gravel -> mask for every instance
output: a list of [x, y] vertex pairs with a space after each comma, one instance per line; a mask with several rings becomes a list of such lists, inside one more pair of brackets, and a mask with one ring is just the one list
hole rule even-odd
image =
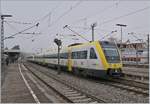
[[60, 77], [62, 79], [67, 81], [67, 82], [76, 86], [79, 86], [82, 90], [92, 94], [95, 96], [96, 96], [101, 99], [103, 99], [109, 103], [147, 103], [149, 102], [149, 98], [148, 96], [144, 96], [140, 94], [137, 94], [133, 92], [128, 92], [130, 91], [123, 90], [119, 88], [114, 87], [106, 84], [96, 83], [95, 81], [91, 81], [87, 79], [81, 77], [77, 77], [69, 73], [65, 73], [63, 72], [59, 75], [56, 74], [58, 73], [54, 70], [49, 69], [51, 68], [42, 67], [38, 65], [39, 66], [33, 65], [35, 66], [39, 69], [41, 70], [41, 69], [52, 73], [56, 75], [56, 77]]

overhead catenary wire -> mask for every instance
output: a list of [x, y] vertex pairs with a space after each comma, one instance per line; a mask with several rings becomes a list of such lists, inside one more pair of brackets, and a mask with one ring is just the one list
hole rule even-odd
[[48, 26], [49, 28], [50, 24], [52, 17], [52, 13], [50, 11], [48, 19]]
[[[52, 9], [51, 11], [42, 17], [32, 22], [33, 24], [38, 22], [39, 23], [41, 24], [42, 20], [43, 21], [50, 16], [51, 13], [58, 8], [60, 3], [58, 5], [53, 8]], [[35, 32], [37, 29], [36, 27]], [[38, 26], [37, 25], [37, 27], [38, 27]], [[33, 33], [34, 33], [34, 32], [33, 31]], [[32, 34], [32, 33], [31, 32], [31, 34]], [[41, 34], [41, 33], [40, 32], [40, 34]]]
[[4, 22], [11, 28], [16, 31], [18, 31], [18, 29], [16, 28], [8, 22], [6, 21]]
[[[117, 3], [110, 5], [106, 7], [99, 11], [100, 13], [101, 16], [102, 14], [103, 13], [112, 8], [115, 6], [119, 6], [118, 5], [120, 1], [117, 2]], [[87, 18], [90, 18], [96, 15], [89, 15], [76, 21], [77, 22], [83, 22], [83, 21], [87, 22]], [[81, 28], [87, 30], [85, 29], [90, 29], [92, 28], [84, 27], [76, 27], [78, 26], [72, 28]], [[98, 15], [100, 14], [95, 14]], [[73, 23], [74, 23], [74, 22], [73, 21]], [[94, 28], [94, 30], [95, 30], [95, 29]]]
[[74, 6], [73, 6], [68, 9], [68, 10], [61, 15], [53, 22], [52, 22], [51, 26], [52, 26], [57, 23], [58, 23], [59, 20], [63, 18], [61, 17], [63, 17], [69, 13], [71, 12], [69, 11], [71, 11], [79, 5], [80, 5], [82, 1], [77, 2]]
[[107, 37], [111, 34], [115, 32], [117, 32], [117, 30], [113, 31], [112, 31], [100, 39], [102, 40]]
[[137, 39], [141, 39], [139, 38], [135, 35], [133, 35], [137, 33], [132, 32], [127, 34], [130, 35], [130, 34]]
[[[49, 16], [50, 13], [52, 13], [53, 11], [58, 8], [59, 5], [60, 3], [56, 6], [54, 8], [52, 8], [52, 10], [49, 13], [43, 16], [44, 16], [32, 22], [32, 23], [24, 23], [25, 22], [9, 21], [9, 22], [14, 22], [15, 23], [21, 24], [22, 23], [23, 24], [34, 24], [37, 23], [36, 25], [32, 26], [20, 32], [17, 32], [16, 34], [11, 35], [11, 36], [4, 38], [6, 39], [14, 36], [19, 34], [38, 34], [34, 32], [33, 33], [23, 33], [25, 31], [32, 28], [35, 26], [38, 27], [38, 24], [40, 23], [43, 21]], [[10, 26], [15, 29], [14, 27]], [[36, 28], [35, 31], [38, 29]], [[38, 33], [41, 34], [41, 33]], [[37, 23], [38, 22], [38, 23]], [[10, 25], [10, 24], [9, 24]]]
[[50, 11], [45, 15], [38, 19], [32, 22], [34, 23], [42, 21], [46, 19], [49, 15], [49, 14], [54, 12], [54, 10], [56, 10], [59, 6], [61, 3], [60, 3], [53, 8], [52, 9], [51, 11]]
[[68, 25], [66, 25], [62, 28], [67, 28], [74, 33], [79, 36], [83, 39], [89, 42], [90, 42], [90, 41], [81, 35], [69, 28]]
[[118, 3], [114, 3], [111, 5], [104, 7], [102, 10], [98, 11], [98, 13], [94, 15], [90, 15], [85, 18], [90, 18], [97, 15], [99, 16], [103, 15], [101, 14], [103, 13], [110, 9], [114, 7], [117, 7], [118, 6], [120, 1], [116, 2]]
[[39, 23], [38, 23], [34, 25], [21, 31], [9, 36], [4, 39], [4, 40], [8, 38], [13, 37], [26, 31], [36, 26], [36, 27], [39, 26]]
[[119, 16], [109, 20], [102, 22], [100, 25], [104, 24], [115, 21], [116, 20], [129, 16], [135, 14], [139, 12], [141, 12], [145, 10], [150, 8], [150, 6], [140, 9], [137, 10], [123, 15]]
[[82, 22], [97, 15], [103, 15], [101, 14], [112, 8], [115, 6], [119, 6], [118, 5], [120, 1], [119, 1], [116, 3], [103, 8], [103, 9], [97, 12], [100, 12], [94, 15], [91, 15], [91, 14], [82, 18], [75, 21], [70, 24], [72, 24], [79, 23], [77, 22]]
[[[11, 27], [12, 29], [16, 31], [19, 31], [17, 28], [14, 27], [13, 25], [11, 25], [9, 22], [6, 21], [5, 23], [7, 24], [9, 27]], [[35, 32], [37, 30], [37, 27], [34, 32], [30, 32], [30, 33], [23, 33], [23, 32], [19, 34], [32, 34], [32, 35], [40, 35], [41, 33], [37, 33]], [[9, 38], [14, 36], [10, 36], [5, 38]], [[26, 38], [26, 39], [29, 39], [29, 38]], [[33, 36], [32, 36], [33, 37]], [[30, 38], [31, 38], [31, 37]]]
[[82, 29], [86, 30], [90, 30], [91, 28], [90, 27], [86, 27], [76, 26], [69, 26], [72, 28]]
[[75, 4], [75, 5], [71, 7], [66, 11], [63, 13], [61, 14], [63, 15], [61, 15], [54, 21], [49, 25], [51, 26], [47, 26], [49, 27], [43, 29], [42, 31], [44, 31], [49, 28], [55, 25], [65, 16], [69, 13], [75, 8], [80, 5], [83, 1], [81, 0], [80, 1]]
[[13, 21], [6, 20], [8, 21], [3, 21], [5, 22], [9, 23], [7, 22], [11, 23], [22, 24], [26, 25], [29, 24], [33, 24], [31, 23], [23, 22], [17, 21], [11, 20]]
[[136, 30], [138, 29], [139, 30], [143, 29], [141, 30], [149, 28], [148, 29], [150, 28], [145, 26], [145, 25], [143, 26], [138, 26], [129, 28], [126, 30], [133, 30], [131, 31]]

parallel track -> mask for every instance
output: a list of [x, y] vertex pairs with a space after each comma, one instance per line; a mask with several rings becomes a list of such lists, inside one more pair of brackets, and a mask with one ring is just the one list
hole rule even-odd
[[[122, 73], [124, 74], [124, 78], [125, 76], [126, 78], [135, 80], [140, 81], [144, 81], [149, 82], [149, 76], [147, 75], [141, 75], [128, 73]], [[148, 72], [147, 71], [147, 73], [148, 73]]]
[[119, 83], [131, 86], [143, 89], [148, 90], [149, 90], [149, 83], [138, 81], [136, 81], [124, 78], [118, 78], [116, 79], [111, 79], [111, 81], [118, 83]]
[[112, 79], [107, 81], [110, 81], [106, 84], [112, 85], [110, 86], [118, 87], [118, 88], [130, 91], [134, 92], [138, 94], [143, 94], [141, 95], [149, 96], [149, 88], [148, 87], [149, 85], [145, 83], [133, 81], [134, 80], [120, 79]]
[[[55, 77], [57, 75], [50, 73], [44, 73], [43, 71], [39, 70], [37, 70], [38, 69], [32, 66], [32, 68], [34, 68], [35, 69], [33, 72], [33, 69], [31, 71], [31, 65], [29, 68], [28, 65], [24, 64], [27, 69], [35, 76], [46, 85], [52, 89], [63, 98], [66, 100], [68, 101], [66, 102], [75, 103], [105, 103], [107, 102], [94, 96], [88, 93], [84, 92], [75, 86], [72, 85], [67, 82], [66, 81], [59, 78]], [[58, 82], [63, 86], [61, 90], [56, 88], [57, 87], [52, 86], [51, 84], [46, 82], [45, 80], [38, 76], [40, 75], [36, 73], [39, 72], [41, 73], [41, 74], [53, 79], [54, 80]], [[36, 69], [36, 72], [35, 71]]]
[[149, 96], [149, 84], [148, 83], [144, 83], [131, 80], [123, 79], [124, 78], [112, 79], [94, 79], [88, 78], [88, 80], [98, 83], [107, 85], [111, 86], [125, 90], [139, 94], [141, 94], [145, 96]]
[[104, 84], [116, 87], [124, 90], [131, 91], [135, 93], [144, 95], [145, 96], [149, 96], [149, 83], [145, 83], [137, 81], [127, 79], [123, 78], [119, 78], [113, 79], [115, 78], [107, 79], [93, 79], [89, 78], [88, 80], [93, 81], [97, 83]]

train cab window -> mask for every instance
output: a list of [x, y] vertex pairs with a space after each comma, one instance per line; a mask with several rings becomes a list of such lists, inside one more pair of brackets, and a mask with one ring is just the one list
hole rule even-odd
[[97, 59], [97, 56], [95, 52], [94, 48], [90, 48], [90, 59]]

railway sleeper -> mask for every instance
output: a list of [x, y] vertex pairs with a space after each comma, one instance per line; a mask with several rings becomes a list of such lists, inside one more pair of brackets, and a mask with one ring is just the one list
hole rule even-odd
[[88, 103], [94, 101], [90, 98], [85, 98], [87, 99], [83, 99], [73, 100], [74, 103]]
[[67, 87], [61, 89], [65, 90], [70, 90], [70, 88], [65, 88]]
[[69, 90], [64, 90], [64, 92], [74, 92], [74, 90], [68, 89]]
[[63, 92], [66, 94], [77, 94], [79, 92], [74, 91], [72, 92]]
[[87, 98], [86, 96], [82, 95], [78, 96], [75, 96], [69, 97], [69, 99], [74, 100], [82, 99]]
[[69, 94], [64, 96], [71, 97], [75, 96], [73, 97], [77, 96], [81, 96], [81, 94], [79, 93], [75, 93], [77, 94], [72, 94], [71, 95]]
[[143, 93], [149, 93], [149, 91], [148, 90], [144, 90]]
[[133, 75], [125, 73], [125, 75], [124, 73], [125, 77], [133, 78], [137, 80], [142, 80], [140, 81], [148, 80], [148, 78], [149, 77], [145, 76]]

